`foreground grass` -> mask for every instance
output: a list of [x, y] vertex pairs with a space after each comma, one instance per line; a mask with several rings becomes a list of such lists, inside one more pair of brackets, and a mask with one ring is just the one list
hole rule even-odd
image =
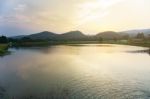
[[0, 44], [0, 56], [4, 55], [4, 54], [8, 53], [8, 44]]

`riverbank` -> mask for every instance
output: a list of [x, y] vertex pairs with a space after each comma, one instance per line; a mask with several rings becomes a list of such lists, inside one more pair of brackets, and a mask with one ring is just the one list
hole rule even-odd
[[8, 44], [0, 44], [0, 56], [4, 55], [8, 53]]
[[119, 42], [116, 44], [122, 44], [134, 46], [149, 47], [150, 49], [150, 41], [143, 41], [145, 40], [141, 41], [136, 41], [130, 40], [126, 42]]
[[36, 41], [38, 42], [25, 42], [13, 43], [12, 46], [15, 47], [35, 47], [39, 46], [37, 47], [43, 46], [56, 45], [61, 45], [74, 44], [99, 44], [103, 42], [95, 41], [38, 41], [40, 42]]
[[127, 45], [135, 46], [148, 47], [150, 48], [150, 41], [140, 41], [136, 42], [138, 41], [126, 40], [120, 40], [116, 41], [105, 41], [102, 43], [107, 44], [114, 44]]
[[111, 40], [105, 40], [103, 41], [46, 41], [40, 42], [42, 41], [38, 42], [24, 42], [14, 43], [13, 46], [16, 47], [33, 47], [37, 46], [35, 47], [39, 46], [37, 47], [42, 46], [56, 45], [60, 45], [75, 44], [113, 44], [128, 45], [137, 46], [146, 47], [150, 47], [150, 41], [146, 41], [142, 40], [144, 41], [140, 40], [142, 41], [130, 40], [115, 40], [117, 41]]

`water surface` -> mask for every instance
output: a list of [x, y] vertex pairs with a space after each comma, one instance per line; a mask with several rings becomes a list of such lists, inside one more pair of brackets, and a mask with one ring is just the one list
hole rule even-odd
[[147, 48], [132, 46], [123, 45], [99, 44], [86, 44], [84, 45], [64, 45], [45, 47], [42, 48], [38, 47], [34, 48], [30, 48], [10, 49], [12, 52], [12, 54], [0, 58], [0, 99], [14, 97], [19, 99], [24, 97], [28, 97], [38, 99], [100, 99], [150, 99], [150, 56], [149, 52]]

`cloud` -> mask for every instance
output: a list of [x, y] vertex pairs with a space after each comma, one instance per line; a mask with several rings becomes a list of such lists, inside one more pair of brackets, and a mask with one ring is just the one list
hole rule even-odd
[[24, 12], [26, 10], [27, 6], [28, 5], [22, 4], [18, 4], [16, 8], [15, 6], [14, 10], [17, 12]]
[[110, 12], [109, 9], [111, 7], [124, 0], [92, 0], [94, 1], [89, 0], [91, 1], [80, 3], [82, 4], [77, 5], [78, 10], [77, 14], [78, 18], [77, 20], [80, 20], [76, 22], [79, 22], [75, 24], [78, 26], [85, 24], [89, 22], [97, 20], [96, 21], [100, 20], [99, 21], [104, 17], [110, 14], [108, 13]]
[[63, 32], [74, 29], [79, 29], [85, 32], [86, 30], [91, 31], [101, 31], [100, 27], [103, 28], [113, 28], [117, 29], [121, 27], [127, 27], [127, 28], [131, 25], [131, 21], [135, 20], [132, 25], [135, 26], [135, 22], [139, 22], [138, 25], [142, 23], [147, 25], [149, 23], [147, 21], [150, 14], [149, 11], [149, 7], [150, 1], [148, 0], [60, 0], [8, 0], [0, 0], [0, 26], [11, 27], [16, 26], [15, 31], [18, 25], [18, 31], [20, 27], [22, 28], [35, 29], [35, 28], [39, 30], [47, 30], [57, 32]]

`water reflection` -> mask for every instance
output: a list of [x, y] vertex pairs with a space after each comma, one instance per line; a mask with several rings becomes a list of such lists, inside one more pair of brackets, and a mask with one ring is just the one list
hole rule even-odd
[[135, 53], [146, 53], [150, 55], [150, 49], [145, 49], [147, 50], [142, 50], [130, 51], [128, 52]]
[[131, 52], [147, 50], [147, 48], [131, 46], [117, 45], [95, 45], [78, 45], [74, 46], [70, 45], [64, 45], [54, 46], [39, 48], [31, 48], [11, 49], [12, 53], [11, 55], [0, 58], [0, 86], [4, 86], [5, 90], [7, 90], [3, 92], [0, 88], [0, 94], [3, 93], [4, 95], [3, 97], [10, 99], [10, 97], [17, 99], [22, 99], [26, 98], [31, 99], [88, 99], [148, 99], [150, 95], [150, 77], [149, 79], [150, 73], [150, 59], [148, 55], [143, 53], [139, 54], [135, 53], [131, 53]]
[[4, 88], [0, 86], [0, 99], [4, 98], [4, 97], [6, 90]]

